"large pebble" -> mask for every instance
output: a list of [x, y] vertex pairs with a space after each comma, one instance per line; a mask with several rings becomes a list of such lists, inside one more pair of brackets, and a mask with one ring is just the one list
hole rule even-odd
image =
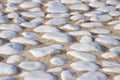
[[69, 51], [66, 53], [76, 58], [80, 59], [84, 61], [97, 61], [98, 60], [97, 56], [89, 53], [77, 51]]
[[95, 71], [99, 69], [100, 67], [96, 64], [91, 62], [85, 61], [78, 61], [80, 62], [75, 62], [69, 65], [73, 68], [72, 69], [79, 71]]

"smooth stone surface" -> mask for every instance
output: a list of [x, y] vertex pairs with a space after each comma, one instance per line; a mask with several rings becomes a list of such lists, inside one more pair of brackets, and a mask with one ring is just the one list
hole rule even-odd
[[34, 48], [28, 51], [34, 56], [37, 57], [41, 57], [54, 54], [58, 54], [61, 53], [59, 49], [57, 49], [50, 47], [44, 47], [40, 48]]
[[40, 4], [35, 2], [29, 1], [25, 2], [24, 2], [18, 6], [20, 6], [20, 7], [25, 9], [26, 8], [31, 8], [36, 7], [40, 7]]
[[60, 72], [68, 69], [64, 68], [65, 67], [54, 67], [56, 68], [51, 68], [46, 71], [49, 72]]
[[47, 21], [45, 24], [50, 25], [60, 25], [68, 23], [70, 21], [66, 18], [61, 18], [63, 17], [59, 18], [61, 17], [56, 17], [54, 18], [53, 18]]
[[120, 24], [116, 24], [113, 28], [113, 29], [118, 30], [120, 29]]
[[70, 65], [73, 70], [82, 71], [95, 71], [99, 69], [100, 67], [96, 64], [91, 62], [85, 61], [78, 61], [80, 62], [75, 62], [71, 64]]
[[91, 2], [90, 1], [89, 6], [96, 8], [103, 7], [101, 6], [105, 6], [108, 5], [104, 2], [103, 2], [96, 0], [90, 0]]
[[102, 51], [102, 49], [98, 44], [94, 43], [75, 43], [71, 45], [70, 48], [77, 51], [87, 51], [85, 52], [92, 51], [98, 51], [96, 52]]
[[14, 20], [14, 23], [20, 23], [27, 22], [24, 18], [18, 17], [19, 18], [14, 18], [13, 22]]
[[82, 30], [78, 31], [74, 31], [67, 33], [70, 35], [86, 35], [90, 36], [92, 34], [88, 31]]
[[45, 15], [45, 13], [43, 12], [21, 12], [20, 14], [23, 16], [30, 18], [35, 18], [44, 17]]
[[74, 4], [70, 6], [70, 9], [77, 10], [81, 10], [86, 11], [90, 10], [90, 7], [85, 4]]
[[30, 62], [21, 62], [18, 66], [23, 69], [26, 70], [30, 71], [33, 70], [37, 70], [46, 68], [46, 64], [45, 64], [41, 62], [32, 62], [28, 61]]
[[9, 63], [16, 63], [24, 60], [26, 58], [23, 56], [17, 55], [13, 55], [8, 57], [6, 62]]
[[82, 22], [81, 27], [90, 28], [98, 27], [102, 27], [104, 25], [100, 22], [86, 22], [88, 23], [83, 23]]
[[20, 24], [22, 26], [28, 28], [35, 28], [41, 24], [37, 22], [24, 22]]
[[8, 18], [4, 16], [0, 16], [0, 23], [5, 23], [9, 21], [9, 19]]
[[49, 7], [45, 10], [48, 12], [55, 13], [62, 13], [69, 12], [69, 8], [68, 8], [61, 3], [56, 1], [50, 1], [52, 2], [47, 2], [49, 3], [45, 5]]
[[5, 31], [0, 32], [0, 37], [3, 38], [9, 38], [16, 37], [18, 34], [18, 32], [14, 31], [5, 30]]
[[116, 52], [120, 53], [120, 46], [115, 46], [117, 47], [113, 47], [109, 49], [109, 51]]
[[92, 37], [88, 36], [82, 36], [80, 40], [80, 43], [92, 43], [93, 41]]
[[11, 74], [16, 74], [17, 73], [17, 69], [16, 66], [4, 63], [0, 62], [0, 73], [1, 75], [6, 74], [10, 75]]
[[14, 38], [10, 40], [11, 42], [20, 43], [25, 44], [23, 43], [33, 45], [38, 45], [40, 42], [36, 40], [30, 38], [22, 37], [16, 37], [18, 38]]
[[60, 44], [53, 44], [48, 47], [51, 47], [57, 49], [63, 49], [64, 46]]
[[105, 21], [109, 21], [113, 19], [112, 16], [108, 15], [98, 15], [91, 17], [90, 21], [91, 20], [92, 21], [99, 21], [104, 22]]
[[0, 77], [0, 80], [16, 80], [14, 78], [9, 76], [4, 76], [6, 77]]
[[24, 50], [24, 46], [22, 44], [16, 43], [9, 43], [5, 44], [5, 45], [0, 47], [0, 54], [7, 55], [9, 55], [18, 54]]
[[53, 65], [63, 65], [68, 63], [68, 60], [64, 58], [57, 57], [53, 57], [50, 61]]
[[106, 2], [107, 4], [116, 5], [120, 3], [118, 0], [107, 0]]
[[69, 4], [81, 3], [81, 0], [70, 0], [72, 1], [66, 0], [61, 0], [62, 3]]
[[18, 31], [22, 30], [22, 27], [18, 25], [14, 24], [1, 24], [0, 27], [1, 30], [9, 30]]
[[120, 23], [120, 20], [116, 20], [108, 22], [109, 25], [114, 25]]
[[67, 54], [79, 59], [83, 60], [84, 61], [97, 61], [98, 60], [97, 56], [89, 53], [77, 51], [68, 51]]
[[116, 73], [120, 73], [120, 67], [110, 67], [108, 68], [103, 68], [101, 69], [105, 72]]
[[109, 12], [109, 15], [116, 17], [116, 16], [120, 16], [120, 12], [118, 11], [113, 11]]
[[106, 6], [108, 5], [97, 8], [98, 11], [108, 12], [113, 11], [117, 10], [116, 9], [116, 8], [112, 6]]
[[19, 14], [15, 12], [11, 13], [10, 13], [6, 16], [9, 18], [18, 18], [19, 16]]
[[61, 27], [60, 28], [60, 29], [64, 29], [73, 30], [80, 30], [80, 27], [78, 25], [72, 24], [67, 24]]
[[26, 0], [7, 0], [7, 2], [14, 3], [18, 4], [24, 2]]
[[76, 15], [72, 15], [70, 18], [70, 19], [75, 21], [78, 20], [84, 19], [84, 16], [81, 14], [74, 14]]
[[20, 74], [22, 75], [19, 75], [25, 79], [23, 80], [57, 80], [56, 76], [52, 74], [46, 72], [40, 71], [33, 71], [29, 72], [24, 72]]
[[106, 80], [107, 78], [107, 77], [104, 73], [98, 72], [88, 72], [81, 75], [81, 76], [76, 79], [78, 80]]
[[107, 67], [115, 67], [120, 66], [120, 64], [118, 62], [114, 61], [102, 61], [102, 66]]
[[42, 32], [40, 33], [45, 32], [60, 32], [60, 30], [53, 26], [45, 25], [41, 25], [34, 29], [35, 32]]
[[75, 77], [76, 75], [76, 73], [71, 71], [66, 71], [68, 70], [64, 71], [61, 73], [61, 79], [64, 80], [69, 80]]
[[27, 38], [34, 38], [40, 36], [36, 33], [32, 32], [24, 32], [20, 34]]
[[91, 32], [97, 34], [110, 34], [111, 32], [111, 30], [99, 28], [95, 28], [97, 29], [92, 29]]
[[105, 53], [101, 55], [103, 57], [107, 59], [110, 58], [114, 58], [119, 57], [120, 54], [116, 52], [107, 52], [109, 53]]
[[51, 33], [47, 33], [43, 35], [42, 34], [42, 38], [53, 40], [60, 42], [68, 42], [72, 41], [72, 37], [71, 37], [68, 35], [64, 33], [60, 32], [49, 32]]
[[95, 41], [105, 44], [113, 45], [117, 45], [120, 44], [120, 41], [114, 38], [108, 37], [99, 37], [101, 38], [96, 38]]
[[52, 14], [47, 14], [46, 16], [47, 18], [60, 17], [69, 17], [69, 13], [50, 13]]

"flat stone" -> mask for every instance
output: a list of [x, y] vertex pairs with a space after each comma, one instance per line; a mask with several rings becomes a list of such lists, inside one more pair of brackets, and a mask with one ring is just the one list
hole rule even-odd
[[18, 17], [19, 18], [14, 18], [13, 22], [14, 20], [14, 23], [20, 23], [27, 22], [24, 18]]
[[40, 4], [35, 2], [29, 1], [25, 2], [24, 2], [18, 6], [20, 6], [20, 7], [25, 9], [26, 8], [31, 8], [36, 7], [40, 7]]
[[78, 35], [86, 35], [90, 36], [92, 34], [88, 31], [82, 30], [78, 31], [76, 31], [68, 32], [69, 35], [75, 35], [73, 36]]
[[74, 15], [73, 15], [69, 18], [74, 21], [84, 19], [84, 16], [81, 14], [76, 14]]
[[14, 38], [10, 40], [11, 42], [20, 43], [25, 44], [23, 43], [33, 45], [38, 45], [40, 42], [36, 40], [30, 38], [22, 37], [16, 37], [18, 38]]
[[113, 19], [113, 17], [109, 15], [105, 14], [107, 15], [97, 15], [90, 18], [91, 21], [100, 21], [104, 22], [105, 21], [109, 21]]
[[111, 32], [111, 30], [99, 28], [95, 28], [97, 29], [92, 29], [91, 32], [97, 34], [110, 34]]
[[72, 41], [72, 38], [68, 35], [64, 33], [60, 32], [49, 32], [51, 33], [47, 33], [42, 36], [42, 38], [53, 40], [60, 42], [68, 42]]
[[115, 46], [117, 47], [113, 47], [109, 49], [109, 51], [116, 52], [120, 53], [120, 46]]
[[26, 0], [7, 0], [7, 2], [18, 4], [24, 2]]
[[67, 54], [79, 59], [83, 60], [84, 61], [97, 61], [98, 60], [97, 56], [89, 53], [77, 51], [68, 51]]
[[39, 26], [41, 24], [37, 22], [24, 22], [20, 24], [22, 26], [28, 28], [35, 28]]
[[74, 4], [70, 6], [70, 9], [77, 10], [87, 11], [90, 10], [90, 7], [85, 4]]
[[6, 74], [10, 75], [11, 74], [16, 74], [17, 73], [17, 69], [16, 66], [4, 63], [0, 62], [0, 73], [1, 75]]
[[72, 1], [66, 0], [61, 0], [62, 3], [69, 4], [81, 3], [82, 3], [81, 0], [70, 0]]
[[118, 0], [107, 0], [106, 3], [112, 5], [116, 5], [120, 3]]
[[120, 20], [116, 20], [108, 22], [109, 25], [114, 25], [120, 23]]
[[44, 47], [40, 48], [34, 48], [29, 51], [33, 56], [37, 57], [41, 57], [54, 54], [58, 54], [61, 53], [59, 49], [57, 49], [50, 47]]
[[71, 45], [70, 48], [77, 51], [87, 51], [85, 52], [92, 51], [99, 51], [97, 52], [102, 51], [102, 49], [98, 44], [94, 43], [75, 43]]
[[117, 10], [116, 9], [116, 8], [112, 6], [106, 6], [108, 5], [97, 8], [98, 11], [108, 12], [113, 11]]
[[118, 11], [113, 11], [109, 12], [109, 15], [116, 17], [116, 16], [120, 16], [120, 12]]
[[41, 24], [44, 20], [43, 18], [37, 17], [33, 19], [32, 18], [31, 22], [37, 22]]
[[91, 62], [85, 61], [78, 61], [80, 62], [75, 62], [71, 64], [70, 65], [72, 69], [79, 71], [95, 71], [99, 69], [100, 67], [96, 64]]
[[19, 75], [25, 79], [23, 80], [57, 80], [56, 76], [52, 74], [46, 72], [40, 71], [33, 71], [29, 72], [24, 72], [20, 74], [22, 75]]
[[15, 12], [11, 13], [10, 13], [6, 16], [9, 18], [18, 18], [19, 16], [19, 14]]
[[80, 27], [78, 25], [74, 24], [67, 24], [61, 27], [60, 28], [60, 29], [64, 29], [73, 30], [80, 30]]
[[43, 11], [38, 7], [33, 8], [29, 9], [30, 12], [36, 12]]
[[68, 60], [63, 58], [58, 57], [54, 57], [49, 61], [54, 65], [63, 65], [68, 63]]
[[117, 45], [120, 44], [120, 40], [119, 42], [117, 39], [109, 37], [99, 37], [101, 38], [96, 38], [95, 41], [105, 44], [113, 45]]
[[88, 72], [81, 75], [81, 76], [76, 79], [78, 80], [106, 80], [107, 78], [107, 77], [104, 73], [98, 72]]
[[108, 5], [104, 2], [98, 1], [97, 0], [93, 1], [91, 0], [91, 3], [90, 1], [89, 6], [96, 8], [103, 7], [101, 6], [105, 6]]
[[0, 16], [0, 23], [5, 23], [9, 21], [9, 19], [8, 18], [4, 16]]
[[41, 25], [34, 29], [35, 32], [42, 32], [40, 33], [45, 32], [60, 32], [60, 30], [53, 26], [45, 25]]
[[102, 66], [105, 67], [116, 67], [120, 66], [120, 64], [118, 62], [114, 61], [102, 61]]
[[30, 18], [34, 18], [43, 17], [45, 16], [45, 13], [43, 12], [21, 12], [20, 14], [23, 16]]
[[114, 77], [114, 80], [120, 80], [120, 75], [118, 75]]
[[105, 53], [101, 55], [103, 57], [107, 59], [110, 58], [114, 58], [119, 57], [120, 54], [116, 52], [107, 52], [109, 53]]
[[26, 58], [23, 56], [18, 55], [15, 55], [8, 57], [6, 62], [9, 63], [14, 63], [19, 62], [24, 60]]
[[110, 38], [119, 39], [117, 36], [105, 34], [99, 34], [98, 37], [99, 37], [108, 38], [106, 37]]
[[51, 47], [57, 49], [63, 49], [64, 46], [60, 44], [53, 44], [48, 47]]
[[75, 72], [69, 71], [65, 70], [67, 71], [63, 71], [61, 74], [61, 79], [64, 80], [69, 80], [73, 78], [75, 78], [76, 74]]
[[16, 80], [12, 77], [8, 76], [3, 76], [5, 77], [0, 77], [0, 80]]
[[32, 0], [33, 2], [40, 3], [44, 2], [46, 0]]
[[48, 6], [47, 11], [47, 12], [54, 13], [62, 13], [69, 12], [69, 8], [68, 8], [61, 3], [56, 1], [50, 1], [52, 2], [47, 2], [49, 3], [45, 5]]
[[62, 25], [68, 23], [70, 21], [66, 18], [58, 17], [54, 17], [56, 18], [53, 18], [47, 21], [45, 24], [50, 25]]
[[34, 38], [40, 36], [36, 33], [32, 32], [24, 32], [20, 34], [27, 38]]
[[0, 27], [1, 30], [9, 30], [18, 31], [22, 30], [22, 27], [18, 25], [14, 24], [1, 24]]
[[9, 55], [18, 54], [24, 50], [24, 46], [18, 43], [9, 43], [5, 44], [5, 45], [0, 47], [0, 54]]
[[88, 36], [82, 36], [80, 40], [80, 43], [89, 43], [93, 42], [93, 41], [92, 37]]
[[92, 12], [88, 12], [84, 13], [84, 16], [91, 17], [99, 15], [102, 15], [104, 13], [101, 11], [90, 11]]
[[46, 64], [45, 64], [41, 62], [32, 62], [28, 61], [30, 62], [21, 62], [19, 65], [19, 67], [25, 70], [32, 71], [30, 70], [35, 70], [42, 69], [46, 68]]
[[118, 30], [120, 29], [120, 24], [116, 24], [113, 28], [113, 29]]
[[51, 68], [46, 71], [48, 72], [60, 72], [66, 70], [66, 68], [62, 67], [54, 67], [56, 68]]
[[61, 17], [69, 17], [69, 13], [50, 13], [52, 14], [47, 14], [46, 17], [48, 18]]
[[101, 69], [105, 72], [116, 73], [120, 73], [120, 67], [110, 67], [108, 68], [103, 68]]
[[5, 30], [5, 31], [0, 32], [0, 37], [3, 38], [9, 38], [16, 37], [18, 34], [18, 32], [14, 31]]
[[82, 22], [81, 27], [90, 28], [98, 27], [102, 27], [104, 25], [100, 22], [85, 22], [87, 23], [83, 23]]

